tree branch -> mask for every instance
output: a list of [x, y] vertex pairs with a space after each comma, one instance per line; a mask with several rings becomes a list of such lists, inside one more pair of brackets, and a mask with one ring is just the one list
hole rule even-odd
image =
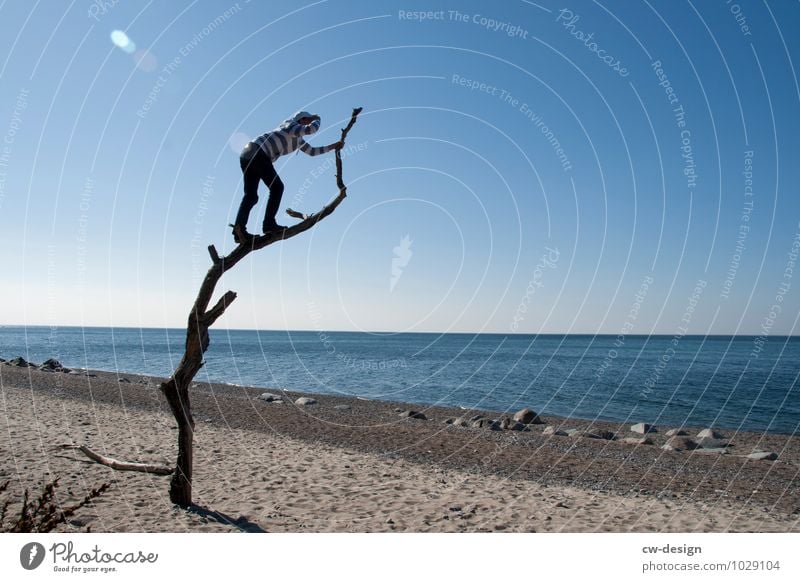
[[218, 301], [213, 308], [206, 312], [203, 318], [205, 324], [210, 327], [224, 312], [227, 307], [236, 299], [237, 295], [234, 291], [227, 291]]

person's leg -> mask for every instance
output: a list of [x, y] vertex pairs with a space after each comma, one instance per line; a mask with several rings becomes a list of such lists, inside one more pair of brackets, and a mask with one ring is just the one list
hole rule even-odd
[[258, 160], [259, 154], [257, 154], [248, 160], [245, 156], [240, 158], [240, 164], [243, 174], [244, 192], [244, 196], [240, 205], [235, 222], [235, 226], [241, 226], [245, 232], [250, 212], [257, 203], [258, 199], [257, 191], [260, 178], [260, 174], [258, 166]]
[[263, 233], [282, 228], [276, 222], [276, 218], [284, 190], [284, 185], [277, 173], [271, 161], [265, 157], [264, 163], [260, 166], [261, 178], [269, 188], [270, 193], [267, 205], [263, 226]]

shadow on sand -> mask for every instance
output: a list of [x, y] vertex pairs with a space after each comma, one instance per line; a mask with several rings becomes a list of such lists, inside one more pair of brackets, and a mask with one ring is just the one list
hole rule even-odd
[[234, 518], [223, 513], [216, 511], [197, 505], [193, 505], [187, 508], [187, 511], [218, 523], [231, 526], [236, 528], [242, 532], [249, 533], [268, 533], [261, 526], [256, 523], [250, 521], [243, 516]]

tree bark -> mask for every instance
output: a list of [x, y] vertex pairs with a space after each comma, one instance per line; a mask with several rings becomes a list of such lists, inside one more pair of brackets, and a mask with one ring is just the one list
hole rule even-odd
[[[336, 180], [339, 191], [338, 195], [318, 212], [307, 216], [299, 223], [282, 231], [255, 237], [250, 241], [240, 244], [228, 256], [220, 257], [213, 244], [208, 248], [212, 263], [201, 285], [188, 318], [184, 355], [170, 378], [160, 386], [178, 425], [178, 456], [169, 491], [171, 501], [182, 506], [192, 505], [192, 478], [194, 421], [192, 416], [189, 390], [192, 380], [203, 364], [203, 355], [209, 345], [209, 328], [236, 298], [236, 293], [228, 290], [212, 308], [208, 308], [217, 283], [224, 273], [234, 266], [251, 252], [265, 247], [280, 240], [286, 240], [311, 228], [334, 211], [346, 196], [346, 188], [342, 176], [341, 150], [335, 150]], [[362, 109], [354, 108], [348, 125], [341, 131], [341, 141], [344, 141]]]

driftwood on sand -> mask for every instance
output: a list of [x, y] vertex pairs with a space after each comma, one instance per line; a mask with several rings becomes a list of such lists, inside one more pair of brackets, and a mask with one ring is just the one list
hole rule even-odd
[[58, 447], [65, 449], [75, 449], [80, 451], [85, 454], [88, 458], [100, 464], [116, 470], [141, 472], [159, 475], [169, 475], [175, 472], [173, 468], [161, 465], [120, 461], [116, 459], [102, 455], [83, 445], [74, 445], [68, 444]]

